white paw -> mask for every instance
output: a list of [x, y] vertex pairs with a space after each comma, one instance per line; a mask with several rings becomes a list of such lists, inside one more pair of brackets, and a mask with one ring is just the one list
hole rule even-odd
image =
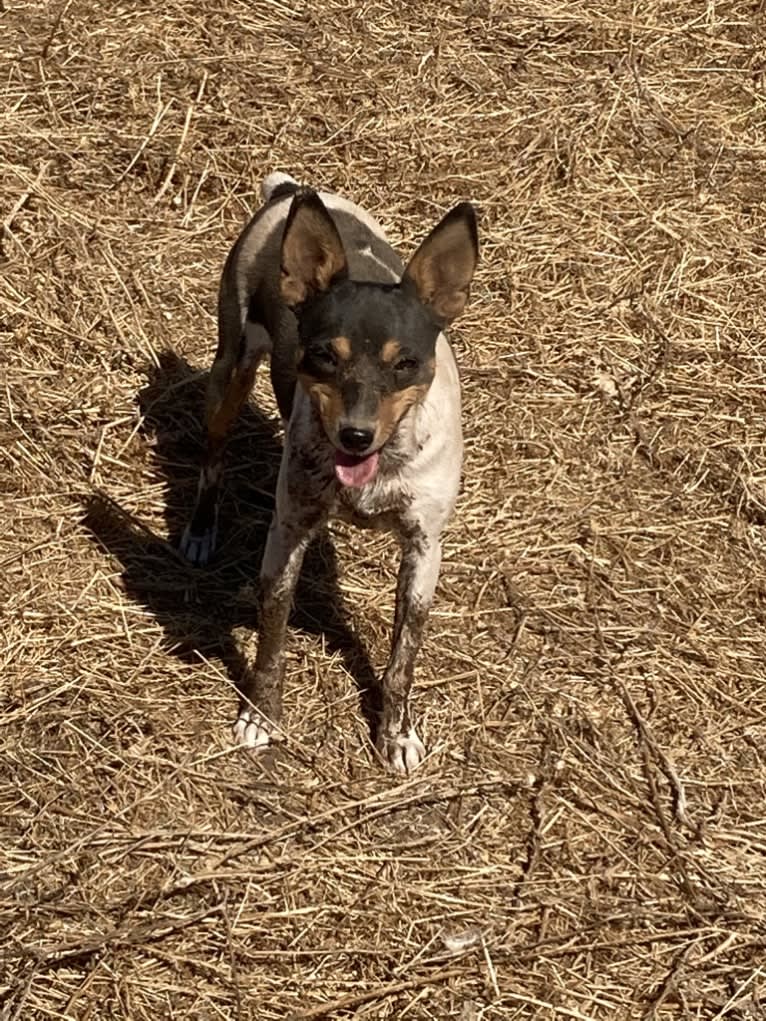
[[240, 713], [232, 729], [235, 742], [243, 746], [258, 751], [266, 749], [272, 742], [272, 735], [269, 724], [255, 709], [245, 708]]
[[215, 526], [201, 534], [193, 534], [190, 525], [184, 531], [179, 547], [181, 553], [192, 565], [206, 566], [215, 549], [216, 539], [216, 531]]
[[402, 733], [393, 738], [384, 738], [384, 758], [390, 768], [396, 772], [405, 775], [417, 768], [426, 756], [426, 750], [413, 727], [406, 734]]

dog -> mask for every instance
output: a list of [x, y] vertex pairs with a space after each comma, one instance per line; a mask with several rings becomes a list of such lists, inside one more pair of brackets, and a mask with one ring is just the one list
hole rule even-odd
[[475, 211], [467, 201], [456, 206], [433, 229], [404, 267], [373, 216], [343, 197], [303, 187], [285, 173], [268, 174], [261, 187], [264, 204], [240, 234], [225, 263], [219, 293], [217, 350], [206, 394], [207, 450], [201, 470], [195, 509], [181, 541], [181, 552], [194, 564], [205, 565], [215, 548], [224, 438], [251, 391], [259, 362], [269, 355], [272, 386], [286, 428], [274, 510], [260, 572], [259, 640], [255, 665], [242, 685], [242, 702], [233, 733], [240, 744], [259, 751], [274, 742], [281, 717], [284, 646], [294, 590], [308, 544], [330, 517], [337, 516], [356, 525], [393, 531], [402, 546], [391, 654], [380, 684], [376, 747], [384, 763], [398, 773], [410, 773], [426, 756], [409, 704], [414, 667], [437, 582], [441, 557], [440, 536], [452, 512], [459, 489], [463, 448], [459, 375], [444, 329], [464, 310], [479, 254]]

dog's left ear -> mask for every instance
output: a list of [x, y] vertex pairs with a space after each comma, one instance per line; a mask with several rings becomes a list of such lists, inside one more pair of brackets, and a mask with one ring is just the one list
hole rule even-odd
[[464, 202], [453, 208], [432, 231], [415, 252], [404, 272], [403, 283], [414, 285], [420, 300], [432, 309], [440, 323], [447, 325], [462, 313], [468, 298], [470, 285], [478, 260], [478, 236], [475, 212], [470, 203]]
[[281, 265], [280, 296], [287, 306], [294, 307], [329, 287], [333, 280], [348, 274], [347, 262], [343, 244], [335, 224], [318, 194], [311, 189], [301, 188], [294, 196], [284, 229], [281, 251]]

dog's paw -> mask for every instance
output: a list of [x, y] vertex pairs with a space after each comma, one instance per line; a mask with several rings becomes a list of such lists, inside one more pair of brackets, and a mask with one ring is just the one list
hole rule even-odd
[[425, 757], [426, 750], [413, 727], [408, 732], [399, 734], [394, 737], [384, 738], [381, 743], [380, 753], [386, 765], [395, 772], [402, 775], [407, 775], [419, 766]]
[[257, 751], [266, 750], [273, 742], [272, 732], [268, 723], [257, 711], [248, 707], [242, 710], [232, 728], [234, 741], [244, 747]]
[[216, 543], [216, 530], [214, 526], [199, 533], [193, 530], [192, 523], [185, 529], [179, 545], [179, 549], [183, 557], [193, 565], [203, 567], [207, 565], [214, 552]]

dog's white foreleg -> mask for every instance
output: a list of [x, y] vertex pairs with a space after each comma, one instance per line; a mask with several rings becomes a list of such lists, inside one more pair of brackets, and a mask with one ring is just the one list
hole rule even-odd
[[386, 763], [397, 772], [406, 773], [417, 767], [425, 755], [425, 749], [416, 732], [409, 709], [409, 695], [413, 678], [415, 661], [424, 636], [427, 620], [438, 577], [441, 559], [441, 545], [438, 535], [429, 535], [419, 530], [403, 538], [403, 551], [398, 578], [393, 640], [391, 656], [382, 681], [382, 716], [378, 737], [378, 748]]

